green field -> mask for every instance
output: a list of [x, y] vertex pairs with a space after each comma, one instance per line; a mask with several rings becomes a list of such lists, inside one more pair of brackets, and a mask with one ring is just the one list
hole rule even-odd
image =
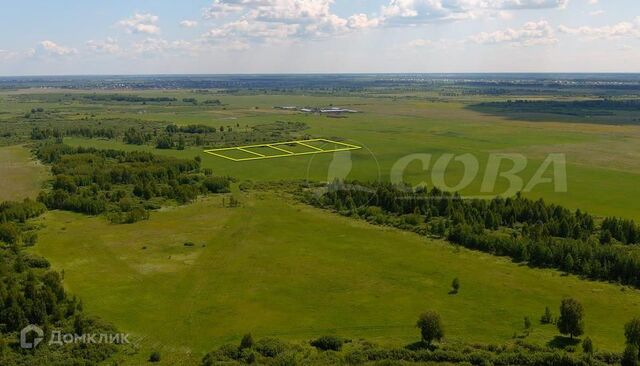
[[[236, 193], [242, 202], [239, 208], [224, 208], [221, 196], [204, 198], [187, 206], [162, 208], [145, 221], [130, 225], [112, 225], [104, 218], [51, 210], [38, 221], [43, 225], [37, 245], [29, 250], [47, 258], [57, 270], [64, 271], [65, 287], [83, 300], [87, 314], [98, 316], [135, 336], [141, 350], [133, 356], [117, 355], [127, 365], [141, 365], [153, 349], [161, 351], [164, 365], [195, 365], [205, 353], [226, 342], [236, 342], [248, 331], [256, 337], [275, 336], [299, 343], [328, 333], [400, 346], [417, 340], [416, 316], [426, 309], [436, 309], [446, 324], [448, 341], [503, 343], [522, 333], [525, 315], [535, 323], [527, 341], [545, 345], [558, 335], [557, 328], [537, 323], [547, 305], [556, 313], [560, 300], [567, 295], [579, 299], [586, 309], [586, 332], [598, 349], [619, 352], [624, 345], [623, 324], [638, 313], [640, 292], [617, 285], [587, 281], [552, 270], [532, 269], [501, 258], [457, 248], [448, 243], [389, 228], [377, 227], [304, 205], [281, 193]], [[225, 108], [69, 102], [59, 103], [62, 94], [34, 94], [15, 100], [24, 91], [4, 94], [9, 118], [31, 108], [43, 106], [54, 115], [69, 120], [117, 118], [167, 123], [243, 127], [281, 121], [306, 123], [311, 137], [345, 141], [365, 148], [348, 152], [236, 162], [206, 154], [203, 148], [190, 146], [183, 150], [160, 150], [151, 145], [128, 145], [118, 140], [65, 137], [67, 145], [145, 151], [184, 158], [202, 157], [202, 166], [216, 173], [254, 181], [304, 180], [325, 181], [342, 172], [347, 179], [388, 180], [395, 162], [411, 154], [433, 154], [429, 172], [415, 161], [408, 166], [403, 177], [407, 182], [433, 184], [431, 175], [435, 161], [444, 154], [471, 154], [479, 161], [479, 173], [463, 193], [479, 195], [488, 156], [493, 153], [517, 153], [525, 156], [529, 163], [521, 176], [527, 183], [549, 153], [566, 153], [568, 192], [554, 192], [552, 184], [542, 184], [525, 194], [602, 216], [613, 215], [640, 220], [640, 196], [636, 194], [640, 173], [640, 127], [569, 123], [558, 120], [528, 122], [487, 115], [466, 108], [475, 101], [386, 98], [267, 95], [219, 95]], [[15, 146], [0, 149], [0, 199], [34, 196], [42, 185], [43, 169], [31, 162], [27, 149]], [[341, 119], [273, 110], [274, 105], [331, 105], [363, 111]], [[446, 183], [454, 187], [464, 174], [463, 166], [453, 163], [445, 170]], [[149, 96], [199, 97], [188, 91], [138, 91]], [[452, 278], [459, 277], [463, 287], [458, 295], [448, 294]], [[508, 183], [501, 178], [490, 195], [503, 193]]]
[[28, 197], [35, 198], [40, 190], [42, 189], [42, 185], [47, 176], [46, 168], [41, 164], [33, 159], [28, 148], [21, 146], [11, 146], [7, 147], [0, 147], [0, 201], [13, 200], [21, 200]]
[[[411, 154], [422, 153], [432, 154], [431, 169], [437, 159], [448, 153], [458, 155], [470, 153], [479, 161], [480, 172], [463, 193], [475, 195], [479, 193], [489, 153], [515, 153], [524, 155], [529, 162], [521, 177], [527, 182], [541, 165], [548, 153], [566, 153], [568, 192], [555, 192], [551, 184], [539, 185], [529, 194], [533, 197], [541, 197], [572, 208], [580, 208], [599, 215], [612, 215], [640, 219], [640, 198], [635, 192], [640, 173], [640, 129], [636, 126], [615, 126], [553, 122], [526, 122], [485, 115], [466, 109], [463, 103], [370, 98], [275, 96], [232, 96], [223, 98], [229, 105], [225, 110], [214, 113], [201, 111], [189, 112], [159, 111], [142, 115], [144, 118], [168, 121], [182, 125], [198, 123], [214, 126], [225, 126], [229, 124], [252, 125], [280, 120], [302, 122], [310, 126], [308, 133], [315, 136], [330, 138], [338, 137], [365, 148], [350, 153], [351, 164], [348, 178], [364, 180], [388, 180], [393, 166], [400, 159]], [[329, 167], [333, 159], [332, 154], [294, 157], [272, 161], [233, 162], [204, 153], [202, 149], [191, 147], [183, 151], [171, 150], [158, 150], [151, 146], [126, 145], [117, 141], [107, 140], [66, 138], [68, 144], [132, 150], [145, 150], [188, 158], [202, 156], [204, 167], [213, 169], [215, 173], [253, 180], [307, 179], [319, 181], [327, 181]], [[320, 105], [325, 103], [355, 108], [364, 112], [340, 119], [278, 111], [273, 110], [271, 106], [287, 104]], [[414, 162], [406, 168], [404, 179], [413, 183], [424, 182], [431, 184], [431, 171], [425, 172], [418, 162]], [[460, 164], [451, 163], [446, 172], [447, 183], [453, 187], [459, 182], [464, 171]], [[503, 193], [506, 188], [506, 180], [499, 178], [493, 194]], [[120, 111], [123, 117], [136, 117], [132, 112]]]
[[[522, 330], [522, 320], [526, 315], [535, 321], [529, 342], [548, 343], [557, 335], [556, 327], [539, 325], [537, 321], [547, 305], [555, 311], [564, 295], [580, 299], [586, 310], [586, 334], [592, 338], [599, 349], [616, 351], [623, 346], [623, 323], [637, 314], [640, 292], [613, 285], [585, 281], [550, 270], [536, 270], [488, 255], [457, 249], [442, 241], [426, 239], [413, 234], [373, 226], [302, 205], [269, 193], [243, 195], [241, 209], [222, 208], [220, 198], [206, 199], [194, 204], [154, 214], [150, 221], [128, 226], [113, 226], [102, 219], [61, 212], [52, 212], [44, 216], [40, 242], [33, 250], [53, 261], [57, 270], [64, 270], [66, 284], [71, 292], [82, 297], [86, 310], [143, 339], [141, 350], [159, 349], [172, 365], [186, 357], [193, 362], [215, 346], [228, 341], [236, 342], [247, 331], [258, 337], [270, 335], [298, 341], [328, 334], [402, 344], [414, 341], [418, 335], [413, 326], [416, 316], [425, 309], [436, 309], [441, 313], [447, 326], [447, 339], [474, 342], [506, 342]], [[453, 277], [460, 277], [462, 287], [459, 295], [448, 295]], [[184, 247], [186, 240], [196, 243], [196, 247]]]

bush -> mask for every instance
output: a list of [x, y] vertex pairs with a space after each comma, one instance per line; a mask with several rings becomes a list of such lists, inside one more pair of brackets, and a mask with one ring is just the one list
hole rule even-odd
[[256, 342], [255, 347], [256, 351], [265, 357], [275, 357], [286, 350], [286, 344], [282, 341], [278, 339], [274, 338], [263, 338]]
[[241, 341], [240, 345], [240, 349], [243, 349], [252, 348], [254, 344], [253, 338], [251, 334], [250, 333], [245, 335], [244, 335]]
[[635, 318], [626, 323], [624, 328], [625, 332], [625, 337], [628, 344], [632, 344], [640, 347], [640, 318]]
[[432, 311], [428, 311], [420, 315], [420, 316], [415, 326], [421, 330], [422, 340], [428, 344], [430, 344], [435, 340], [441, 340], [444, 336], [444, 332], [440, 316], [436, 312]]
[[247, 364], [253, 364], [255, 363], [257, 359], [257, 355], [255, 351], [249, 348], [244, 348], [239, 354], [239, 360], [244, 363]]
[[214, 193], [226, 193], [230, 192], [229, 185], [230, 187], [230, 179], [225, 177], [208, 177], [204, 180], [203, 185], [209, 192]]
[[553, 321], [553, 317], [552, 315], [549, 307], [545, 307], [545, 312], [542, 316], [540, 322], [543, 324], [551, 324]]
[[329, 351], [327, 350], [336, 351], [340, 351], [344, 342], [341, 338], [334, 336], [324, 336], [312, 341], [310, 344], [317, 349], [324, 351]]
[[159, 149], [169, 149], [173, 148], [174, 144], [170, 136], [165, 135], [158, 138], [156, 142], [156, 148]]
[[453, 293], [458, 293], [460, 288], [460, 282], [458, 278], [454, 278], [451, 285]]
[[35, 232], [27, 232], [22, 234], [22, 241], [25, 246], [33, 246], [36, 244], [37, 240], [37, 233]]
[[623, 366], [638, 366], [638, 347], [632, 344], [629, 344], [625, 349], [622, 357], [621, 364]]
[[0, 224], [0, 242], [4, 242], [8, 244], [16, 244], [20, 236], [20, 231], [17, 225], [11, 222], [8, 223]]
[[45, 269], [50, 267], [50, 264], [47, 259], [44, 258], [39, 256], [33, 255], [29, 255], [24, 258], [24, 262], [28, 267], [33, 268], [38, 268]]
[[149, 362], [159, 362], [161, 358], [161, 357], [159, 352], [155, 351], [156, 352], [152, 352], [149, 357]]
[[588, 337], [587, 337], [583, 340], [582, 344], [583, 352], [590, 355], [593, 354], [594, 350], [594, 348], [592, 340]]

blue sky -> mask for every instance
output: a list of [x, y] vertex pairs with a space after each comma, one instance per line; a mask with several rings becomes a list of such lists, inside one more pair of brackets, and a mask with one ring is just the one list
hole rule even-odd
[[169, 1], [165, 0], [96, 0], [20, 1], [0, 0], [0, 75], [201, 73], [408, 72], [640, 72], [640, 3], [636, 0], [200, 0]]

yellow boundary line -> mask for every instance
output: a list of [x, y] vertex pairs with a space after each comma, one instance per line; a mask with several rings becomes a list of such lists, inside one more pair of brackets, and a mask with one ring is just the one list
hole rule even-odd
[[290, 155], [296, 154], [295, 153], [278, 147], [273, 145], [266, 145], [270, 148], [278, 150], [286, 153]]
[[[251, 161], [278, 158], [326, 153], [345, 151], [356, 150], [361, 149], [361, 146], [325, 139], [308, 139], [310, 140], [291, 141], [275, 143], [251, 145], [217, 149], [207, 150], [204, 151], [205, 153], [236, 162]], [[315, 150], [313, 151], [296, 153], [280, 148], [283, 145], [299, 145]], [[265, 147], [283, 152], [286, 154], [270, 155], [265, 155], [249, 150], [252, 148], [260, 148]], [[254, 157], [244, 158], [233, 158], [222, 153], [231, 151], [240, 151], [257, 156]], [[333, 149], [323, 149], [307, 144], [314, 142], [321, 142], [333, 144], [341, 146]]]
[[323, 151], [324, 150], [310, 145], [309, 145], [304, 142], [299, 142], [299, 144], [312, 149], [319, 151]]
[[251, 154], [256, 155], [260, 157], [265, 157], [266, 155], [251, 151], [241, 147], [238, 147], [237, 150], [245, 152]]

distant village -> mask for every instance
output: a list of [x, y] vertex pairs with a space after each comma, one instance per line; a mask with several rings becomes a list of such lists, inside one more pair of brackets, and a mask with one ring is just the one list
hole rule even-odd
[[337, 107], [321, 108], [302, 107], [292, 106], [275, 106], [274, 109], [286, 110], [291, 111], [298, 111], [304, 113], [324, 114], [331, 115], [338, 115], [350, 113], [360, 113], [356, 110]]

